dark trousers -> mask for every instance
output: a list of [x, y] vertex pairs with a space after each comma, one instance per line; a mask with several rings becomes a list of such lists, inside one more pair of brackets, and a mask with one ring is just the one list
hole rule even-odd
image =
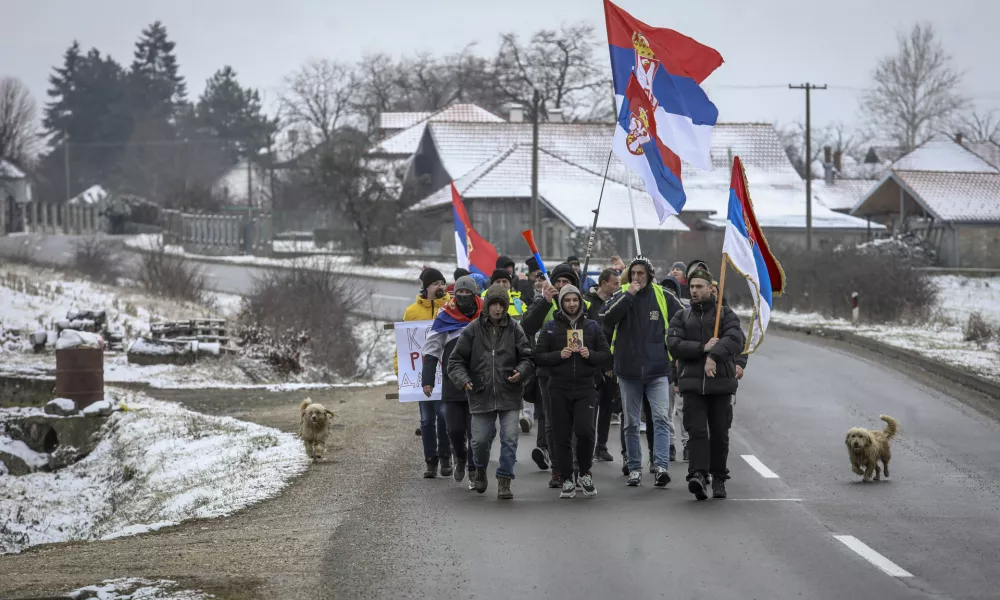
[[[652, 461], [652, 453], [654, 445], [654, 432], [651, 407], [644, 393], [643, 397], [642, 410], [646, 427], [645, 435], [647, 443], [647, 453]], [[620, 429], [622, 456], [626, 456], [624, 425]]]
[[729, 479], [727, 464], [729, 448], [729, 431], [732, 421], [732, 395], [703, 395], [684, 391], [684, 401], [683, 424], [689, 435], [688, 447], [690, 460], [688, 478], [695, 473], [711, 474], [714, 479], [724, 480]]
[[426, 461], [451, 457], [451, 444], [448, 436], [444, 410], [444, 403], [439, 400], [419, 401], [421, 434]]
[[550, 386], [550, 401], [551, 411], [550, 415], [554, 434], [556, 471], [565, 477], [569, 477], [574, 471], [574, 455], [573, 438], [575, 434], [575, 461], [581, 473], [589, 473], [592, 467], [595, 442], [594, 410], [597, 402], [597, 393], [593, 387], [585, 386], [573, 388], [553, 382]]
[[596, 445], [597, 449], [606, 451], [608, 442], [612, 414], [611, 409], [617, 394], [619, 393], [619, 387], [616, 379], [613, 377], [606, 377], [599, 390], [599, 403], [595, 413], [596, 435]]
[[470, 468], [474, 468], [474, 455], [472, 451], [471, 418], [468, 401], [444, 401], [444, 405], [448, 436], [455, 455], [456, 460], [466, 462]]
[[539, 378], [538, 379], [540, 401], [536, 403], [535, 412], [535, 417], [536, 425], [538, 429], [536, 435], [536, 446], [550, 451], [550, 456], [554, 449], [554, 444], [551, 413], [551, 402], [549, 388], [549, 377]]

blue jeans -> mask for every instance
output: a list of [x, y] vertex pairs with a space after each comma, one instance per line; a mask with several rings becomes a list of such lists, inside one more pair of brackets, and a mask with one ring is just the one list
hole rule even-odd
[[448, 458], [450, 461], [451, 453], [451, 446], [447, 431], [444, 403], [439, 400], [432, 401], [419, 401], [421, 431], [425, 460]]
[[496, 422], [499, 421], [500, 439], [501, 444], [499, 466], [496, 472], [496, 477], [505, 477], [513, 479], [519, 433], [519, 410], [508, 410], [506, 411], [495, 411], [484, 413], [472, 414], [472, 443], [476, 467], [483, 468], [489, 464], [490, 451], [496, 432]]
[[640, 418], [644, 391], [650, 405], [652, 416], [652, 424], [647, 423], [647, 427], [653, 426], [653, 463], [655, 467], [669, 468], [670, 431], [669, 426], [669, 394], [670, 384], [667, 376], [662, 376], [644, 384], [641, 379], [632, 379], [618, 378], [622, 398], [625, 421], [624, 429], [628, 464], [630, 471], [642, 470], [642, 454], [639, 434]]

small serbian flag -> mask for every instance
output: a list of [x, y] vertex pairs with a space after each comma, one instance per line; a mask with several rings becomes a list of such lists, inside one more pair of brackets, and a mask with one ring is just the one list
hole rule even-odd
[[455, 186], [453, 181], [451, 185], [457, 261], [457, 266], [473, 273], [479, 273], [487, 278], [491, 276], [496, 267], [498, 254], [494, 246], [479, 235], [474, 229], [468, 216], [462, 199]]
[[754, 309], [750, 325], [750, 334], [743, 352], [749, 354], [756, 350], [763, 340], [771, 313], [774, 295], [780, 296], [784, 292], [785, 276], [781, 267], [769, 249], [763, 233], [758, 224], [750, 197], [744, 168], [739, 157], [734, 157], [727, 221], [723, 250], [724, 257], [733, 268], [746, 279], [750, 288]]
[[711, 153], [711, 137], [719, 112], [700, 86], [701, 82], [723, 63], [723, 59], [717, 51], [673, 30], [652, 27], [638, 20], [609, 1], [604, 2], [618, 119], [614, 145], [615, 154], [644, 180], [648, 192], [653, 196], [661, 224], [669, 215], [679, 213], [685, 201], [681, 180], [681, 159], [703, 170], [712, 170]]

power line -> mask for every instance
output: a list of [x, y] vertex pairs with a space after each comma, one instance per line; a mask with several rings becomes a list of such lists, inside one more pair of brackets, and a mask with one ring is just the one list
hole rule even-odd
[[788, 89], [798, 90], [800, 89], [805, 90], [806, 110], [805, 136], [806, 148], [805, 160], [806, 182], [806, 231], [807, 251], [811, 251], [812, 247], [812, 217], [811, 170], [810, 158], [811, 156], [811, 90], [825, 90], [829, 87], [826, 84], [822, 85], [815, 85], [808, 83], [796, 86], [788, 83]]

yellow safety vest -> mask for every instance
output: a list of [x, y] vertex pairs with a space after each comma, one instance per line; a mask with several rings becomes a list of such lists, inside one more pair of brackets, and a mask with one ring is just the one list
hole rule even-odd
[[[665, 331], [664, 336], [664, 343], [668, 348], [668, 356], [672, 361], [672, 356], [669, 351], [669, 347], [667, 343], [667, 332], [669, 328], [670, 315], [668, 313], [668, 306], [665, 299], [663, 288], [659, 285], [655, 283], [651, 283], [654, 292], [654, 296], [661, 313], [665, 317], [664, 326]], [[611, 342], [610, 349], [613, 355], [615, 347], [618, 330], [618, 324], [616, 324]], [[628, 282], [621, 285], [621, 292], [627, 292], [629, 286]]]

